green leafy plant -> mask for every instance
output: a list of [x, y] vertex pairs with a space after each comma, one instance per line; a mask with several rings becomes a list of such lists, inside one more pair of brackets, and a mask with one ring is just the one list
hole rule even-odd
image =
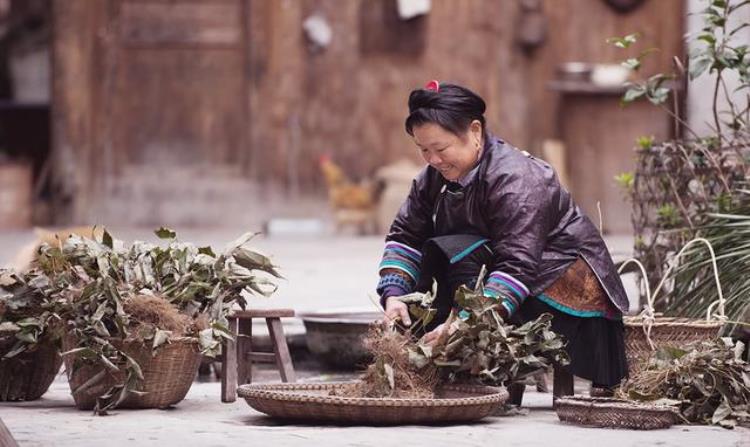
[[[704, 224], [696, 229], [696, 233], [710, 242], [716, 252], [719, 277], [726, 301], [725, 312], [729, 320], [725, 333], [732, 333], [735, 327], [745, 325], [750, 319], [750, 273], [747, 268], [750, 263], [750, 208], [750, 192], [743, 192], [744, 197], [731, 214], [721, 213], [711, 213], [707, 215]], [[707, 308], [716, 297], [716, 290], [709, 252], [698, 246], [685, 252], [682, 263], [677, 264], [673, 272], [674, 281], [670, 292], [656, 302], [666, 314], [700, 318], [705, 315]]]
[[[706, 0], [700, 15], [704, 21], [700, 31], [689, 36], [687, 41], [691, 50], [686, 58], [675, 57], [673, 73], [644, 76], [630, 84], [622, 99], [625, 103], [645, 98], [662, 108], [674, 118], [676, 139], [660, 142], [639, 140], [632, 187], [623, 185], [633, 208], [632, 219], [636, 237], [635, 254], [646, 266], [655, 285], [662, 279], [668, 259], [687, 241], [700, 234], [705, 234], [705, 226], [715, 224], [713, 216], [717, 214], [736, 215], [743, 199], [740, 191], [748, 188], [748, 162], [750, 158], [750, 95], [744, 94], [750, 86], [748, 45], [737, 39], [738, 32], [749, 25], [743, 22], [733, 25], [733, 16], [750, 2], [737, 0]], [[712, 102], [713, 123], [709, 135], [698, 135], [680, 116], [676, 86], [703, 76], [711, 76], [713, 81]], [[703, 306], [699, 303], [710, 298], [696, 294], [708, 292], [705, 287], [689, 294], [687, 288], [707, 278], [705, 274], [695, 275], [688, 269], [669, 284], [676, 290], [657, 304], [659, 310], [682, 316], [680, 312]], [[629, 52], [634, 51], [638, 42], [637, 34], [609, 40], [617, 47]], [[646, 50], [623, 62], [637, 72], [641, 69], [641, 61], [654, 51]], [[739, 80], [739, 86], [733, 93], [725, 82], [730, 73]], [[721, 246], [716, 249], [720, 258], [730, 246]], [[676, 307], [676, 300], [694, 302]], [[737, 227], [724, 226], [724, 231], [735, 231]], [[671, 107], [666, 106], [670, 95], [674, 101]], [[744, 264], [739, 264], [733, 271], [739, 272]], [[747, 303], [747, 298], [736, 297], [739, 301]], [[726, 100], [723, 107], [719, 101], [723, 96]]]
[[630, 192], [632, 190], [634, 183], [634, 172], [625, 172], [615, 176], [614, 179], [620, 188], [626, 192]]
[[[639, 99], [646, 99], [656, 105], [661, 106], [696, 138], [700, 138], [676, 113], [676, 106], [673, 110], [663, 107], [670, 95], [675, 93], [673, 85], [666, 82], [687, 76], [691, 81], [707, 73], [715, 76], [712, 100], [714, 123], [713, 128], [720, 146], [726, 141], [721, 127], [727, 127], [735, 132], [747, 130], [750, 114], [750, 97], [743, 107], [733, 100], [726, 82], [727, 72], [736, 72], [741, 84], [735, 91], [746, 90], [750, 85], [750, 46], [736, 40], [737, 33], [750, 25], [742, 23], [729, 30], [730, 17], [739, 9], [750, 4], [746, 1], [716, 0], [709, 0], [705, 9], [701, 13], [705, 22], [697, 36], [692, 36], [693, 46], [685, 64], [678, 56], [673, 59], [676, 71], [672, 73], [658, 73], [637, 81], [631, 82], [622, 99], [623, 103], [629, 103]], [[644, 57], [659, 50], [651, 48], [641, 51], [637, 56], [624, 59], [622, 65], [636, 72], [640, 71]], [[638, 34], [631, 34], [623, 37], [614, 37], [606, 40], [617, 48], [630, 49], [638, 40]], [[722, 94], [727, 100], [728, 110], [719, 110], [719, 98]]]

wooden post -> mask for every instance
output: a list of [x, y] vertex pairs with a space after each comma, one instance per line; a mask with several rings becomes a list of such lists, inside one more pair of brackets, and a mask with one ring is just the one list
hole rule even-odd
[[560, 366], [556, 365], [553, 368], [554, 373], [553, 384], [553, 401], [557, 398], [574, 394], [574, 376]]
[[519, 383], [514, 383], [510, 385], [508, 389], [509, 393], [509, 400], [510, 404], [520, 407], [522, 404], [523, 395], [525, 391], [526, 386], [524, 383], [518, 382]]
[[276, 363], [283, 382], [296, 382], [296, 378], [291, 358], [286, 340], [281, 323], [280, 318], [266, 318], [266, 321], [273, 346], [275, 354]]
[[238, 361], [237, 370], [237, 380], [239, 385], [247, 384], [252, 382], [252, 361], [250, 358], [252, 351], [252, 318], [244, 318], [240, 317], [238, 327], [237, 352]]
[[229, 325], [229, 329], [235, 338], [234, 340], [225, 340], [223, 345], [222, 362], [221, 397], [222, 402], [229, 403], [236, 401], [237, 378], [238, 370], [237, 353], [238, 349], [237, 345], [238, 329], [238, 323], [237, 318], [230, 317], [228, 320]]

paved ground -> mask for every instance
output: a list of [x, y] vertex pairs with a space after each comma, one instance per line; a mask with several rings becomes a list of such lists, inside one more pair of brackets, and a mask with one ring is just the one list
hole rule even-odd
[[[219, 403], [219, 383], [194, 383], [186, 399], [170, 410], [118, 410], [111, 416], [97, 417], [86, 411], [79, 411], [74, 408], [67, 383], [61, 376], [41, 400], [27, 403], [5, 404], [0, 408], [0, 416], [22, 446], [74, 446], [78, 447], [125, 446], [157, 446], [164, 447], [256, 445], [271, 446], [429, 446], [583, 446], [593, 443], [609, 447], [622, 446], [648, 446], [655, 445], [667, 447], [750, 446], [750, 430], [742, 428], [731, 430], [714, 427], [675, 426], [669, 429], [643, 432], [638, 431], [586, 428], [562, 424], [551, 409], [551, 395], [528, 391], [524, 399], [529, 414], [501, 417], [491, 416], [479, 423], [448, 426], [414, 426], [386, 427], [315, 425], [291, 424], [271, 419], [253, 410], [243, 401], [227, 404]], [[314, 381], [340, 379], [334, 376], [315, 376], [308, 373], [306, 380]], [[580, 382], [577, 392], [586, 392]]]
[[[652, 445], [671, 446], [750, 446], [750, 429], [725, 430], [720, 428], [678, 426], [668, 430], [645, 432], [580, 428], [561, 424], [551, 409], [551, 395], [528, 392], [524, 403], [531, 409], [527, 416], [492, 417], [481, 423], [446, 427], [347, 427], [285, 424], [266, 417], [239, 401], [232, 404], [220, 404], [218, 383], [195, 383], [185, 400], [170, 410], [119, 411], [111, 417], [94, 417], [90, 413], [75, 410], [65, 379], [61, 375], [43, 399], [34, 402], [0, 405], [0, 416], [22, 446], [117, 446], [124, 445], [193, 446], [225, 446], [249, 443], [260, 445], [360, 445], [386, 446], [393, 445], [464, 445], [553, 446], [584, 445], [593, 441], [608, 446]], [[374, 287], [382, 243], [382, 237], [355, 238], [319, 235], [314, 237], [289, 236], [258, 239], [256, 246], [274, 257], [288, 280], [282, 281], [274, 299], [255, 301], [256, 307], [292, 307], [299, 312], [344, 307], [374, 309], [367, 296]], [[220, 247], [240, 234], [243, 230], [188, 230], [178, 232], [183, 240]], [[34, 239], [30, 231], [0, 232], [0, 265], [9, 262], [18, 249]], [[627, 257], [631, 246], [629, 237], [606, 238], [616, 258]], [[300, 372], [304, 380], [331, 380], [339, 377], [321, 372], [314, 364], [305, 366]], [[149, 230], [114, 229], [115, 236], [127, 240], [152, 238]], [[285, 329], [301, 338], [304, 329], [300, 322], [288, 322]], [[262, 375], [263, 380], [279, 380], [274, 373]], [[585, 391], [585, 384], [578, 383], [579, 391]]]

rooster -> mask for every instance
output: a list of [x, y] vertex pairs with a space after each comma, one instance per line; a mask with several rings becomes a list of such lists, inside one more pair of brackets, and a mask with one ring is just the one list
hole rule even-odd
[[346, 176], [340, 166], [333, 162], [329, 155], [322, 155], [319, 161], [320, 168], [325, 180], [330, 204], [333, 210], [338, 229], [345, 224], [353, 224], [359, 226], [360, 232], [364, 233], [371, 232], [375, 231], [375, 210], [384, 187], [383, 182], [376, 182], [365, 180], [355, 184]]

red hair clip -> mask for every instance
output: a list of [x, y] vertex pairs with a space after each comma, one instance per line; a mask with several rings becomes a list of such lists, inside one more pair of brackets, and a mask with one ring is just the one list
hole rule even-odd
[[424, 88], [427, 90], [436, 91], [434, 92], [439, 92], [439, 82], [436, 80], [431, 80], [426, 84]]

